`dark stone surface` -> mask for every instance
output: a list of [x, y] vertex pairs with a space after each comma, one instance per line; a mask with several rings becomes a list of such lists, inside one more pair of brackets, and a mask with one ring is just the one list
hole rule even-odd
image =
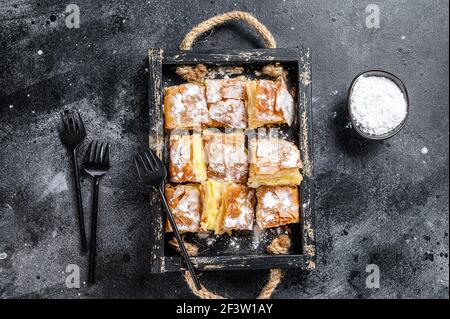
[[[136, 181], [131, 154], [147, 143], [147, 89], [146, 50], [150, 47], [177, 48], [184, 34], [195, 24], [215, 14], [236, 9], [253, 12], [273, 33], [280, 47], [303, 45], [313, 48], [314, 127], [317, 192], [318, 270], [311, 272], [288, 271], [274, 298], [396, 298], [419, 297], [448, 298], [448, 177], [449, 115], [448, 92], [448, 1], [377, 1], [381, 10], [381, 29], [368, 29], [365, 25], [365, 3], [342, 1], [163, 1], [76, 1], [81, 11], [80, 29], [67, 29], [64, 23], [65, 1], [6, 0], [0, 6], [0, 253], [6, 253], [0, 263], [0, 297], [125, 297], [166, 298], [193, 297], [179, 274], [149, 275], [149, 220], [147, 190]], [[86, 278], [86, 259], [79, 256], [72, 181], [68, 158], [56, 135], [59, 110], [78, 108], [85, 118], [89, 140], [94, 138], [112, 141], [112, 169], [102, 182], [99, 225], [98, 284], [90, 288], [83, 284], [81, 289], [67, 289], [64, 284], [66, 264], [78, 264]], [[391, 71], [404, 80], [411, 97], [411, 114], [405, 130], [386, 142], [368, 142], [355, 138], [345, 116], [346, 89], [355, 74], [374, 67]], [[210, 288], [228, 296], [255, 297], [266, 278], [266, 271], [205, 273], [201, 280]], [[241, 23], [216, 28], [200, 39], [197, 48], [249, 48], [262, 45], [261, 40]], [[366, 265], [376, 263], [381, 270], [381, 289], [365, 289]], [[85, 176], [82, 181], [85, 211], [90, 212], [91, 181]], [[425, 147], [430, 151], [426, 155], [420, 151]]]

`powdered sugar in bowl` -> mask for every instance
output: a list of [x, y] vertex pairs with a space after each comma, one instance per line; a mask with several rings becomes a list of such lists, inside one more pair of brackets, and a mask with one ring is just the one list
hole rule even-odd
[[398, 133], [405, 126], [409, 111], [409, 97], [405, 86], [401, 80], [391, 73], [379, 70], [374, 70], [360, 73], [352, 82], [349, 90], [348, 99], [348, 110], [351, 121], [354, 128], [360, 135], [366, 138], [376, 140], [381, 140], [389, 138]]

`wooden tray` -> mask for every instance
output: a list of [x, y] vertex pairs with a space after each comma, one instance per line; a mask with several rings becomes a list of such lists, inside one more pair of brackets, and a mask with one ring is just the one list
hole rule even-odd
[[[163, 87], [185, 83], [175, 72], [176, 66], [204, 64], [211, 68], [226, 66], [244, 66], [244, 75], [255, 78], [255, 70], [266, 64], [279, 62], [289, 71], [288, 88], [294, 87], [296, 92], [294, 99], [296, 108], [296, 117], [292, 127], [282, 126], [283, 135], [299, 146], [304, 167], [302, 171], [304, 179], [300, 185], [301, 203], [301, 223], [289, 226], [293, 245], [291, 255], [270, 255], [264, 249], [277, 234], [277, 228], [265, 231], [255, 240], [256, 234], [252, 232], [242, 233], [233, 233], [232, 237], [225, 234], [214, 240], [215, 236], [205, 238], [196, 234], [188, 235], [186, 239], [199, 247], [199, 256], [191, 258], [194, 265], [198, 270], [223, 270], [284, 268], [315, 269], [315, 243], [314, 206], [313, 157], [311, 95], [311, 69], [309, 49], [290, 48], [285, 49], [229, 50], [194, 52], [196, 51], [165, 51], [161, 49], [149, 49], [149, 109], [150, 127], [149, 144], [167, 164], [167, 142], [168, 132], [164, 130], [163, 113]], [[183, 259], [166, 243], [173, 235], [164, 233], [164, 217], [158, 192], [151, 192], [151, 226], [150, 230], [151, 250], [151, 272], [162, 273], [184, 269]]]

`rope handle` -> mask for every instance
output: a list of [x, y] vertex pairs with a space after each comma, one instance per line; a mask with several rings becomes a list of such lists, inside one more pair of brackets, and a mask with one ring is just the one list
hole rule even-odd
[[[258, 299], [270, 299], [273, 293], [283, 279], [284, 271], [280, 269], [270, 269], [269, 279], [262, 289], [257, 298]], [[209, 290], [201, 284], [201, 290], [198, 290], [188, 270], [183, 273], [186, 282], [194, 295], [202, 299], [228, 299]], [[286, 235], [280, 235], [279, 237], [275, 238], [267, 248], [268, 252], [275, 255], [280, 254], [287, 254], [291, 243], [290, 238]], [[198, 247], [190, 243], [187, 242], [183, 239], [187, 251], [190, 256], [197, 256], [198, 252]], [[174, 238], [168, 242], [178, 252], [180, 252], [180, 248], [178, 243]]]
[[276, 48], [276, 42], [273, 36], [269, 30], [257, 19], [251, 14], [247, 12], [237, 11], [234, 11], [222, 14], [221, 14], [204, 21], [197, 25], [188, 33], [187, 33], [180, 46], [180, 50], [190, 50], [192, 46], [195, 41], [200, 35], [218, 25], [220, 25], [233, 20], [241, 20], [246, 22], [258, 32], [262, 37], [267, 48]]

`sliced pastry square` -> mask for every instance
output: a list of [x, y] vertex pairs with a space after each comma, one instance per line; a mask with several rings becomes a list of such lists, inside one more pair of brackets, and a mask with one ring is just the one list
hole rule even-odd
[[244, 90], [245, 82], [238, 79], [211, 79], [209, 80], [205, 80], [206, 100], [208, 105], [210, 118], [213, 126], [219, 127], [238, 128], [243, 129], [247, 127], [247, 117], [244, 100]]
[[208, 178], [227, 182], [246, 183], [248, 172], [248, 153], [245, 146], [245, 134], [242, 132], [226, 133], [216, 132], [212, 130], [204, 130], [203, 135], [204, 147], [207, 165]]
[[[178, 230], [183, 233], [188, 232], [194, 233], [199, 231], [200, 227], [201, 205], [201, 194], [199, 185], [191, 184], [186, 184], [184, 185], [166, 185], [165, 190], [165, 196], [175, 220]], [[166, 232], [171, 232], [173, 231], [168, 220], [166, 222]]]
[[210, 123], [210, 119], [205, 96], [205, 91], [204, 86], [194, 83], [187, 83], [176, 86], [167, 87], [164, 91], [164, 110], [165, 128], [170, 129], [183, 128], [188, 129], [197, 128]]
[[302, 165], [300, 157], [300, 151], [294, 143], [282, 139], [269, 137], [267, 138], [252, 138], [249, 143], [250, 155], [250, 164], [249, 171], [248, 186], [255, 188], [265, 185], [268, 186], [288, 186], [299, 185], [302, 180], [302, 176], [300, 172]]
[[169, 177], [172, 182], [180, 183], [189, 182], [201, 182], [205, 181], [207, 176], [205, 159], [201, 134], [197, 133], [189, 134], [180, 134], [173, 131], [169, 140]]
[[246, 82], [247, 109], [248, 117], [248, 128], [257, 128], [266, 125], [285, 124], [292, 125], [294, 114], [294, 100], [288, 90], [285, 82], [282, 78], [276, 81], [268, 80], [255, 80]]
[[235, 230], [249, 230], [253, 229], [255, 194], [254, 190], [240, 184], [208, 180], [202, 186], [202, 190], [203, 206], [200, 227], [202, 231], [213, 231], [217, 234], [221, 234]]
[[260, 229], [276, 227], [299, 222], [299, 212], [300, 208], [299, 203], [300, 202], [298, 188], [294, 186], [262, 186], [257, 189], [256, 194], [257, 199], [256, 216], [256, 221]]
[[243, 185], [233, 183], [227, 184], [227, 186], [222, 198], [222, 203], [217, 225], [215, 230], [216, 234], [229, 233], [234, 230], [238, 231], [253, 230], [255, 198], [255, 190]]

